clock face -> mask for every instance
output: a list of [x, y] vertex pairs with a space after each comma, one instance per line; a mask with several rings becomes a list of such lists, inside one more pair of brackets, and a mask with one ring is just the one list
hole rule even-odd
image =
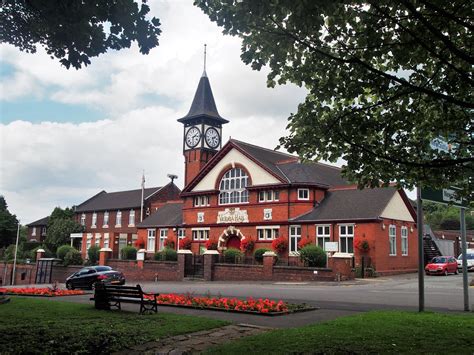
[[206, 130], [205, 137], [206, 142], [209, 147], [214, 149], [218, 147], [220, 143], [220, 137], [219, 133], [215, 128], [211, 127]]
[[201, 137], [201, 133], [199, 129], [196, 127], [192, 127], [187, 131], [186, 136], [186, 143], [188, 147], [193, 148], [197, 146], [199, 142]]

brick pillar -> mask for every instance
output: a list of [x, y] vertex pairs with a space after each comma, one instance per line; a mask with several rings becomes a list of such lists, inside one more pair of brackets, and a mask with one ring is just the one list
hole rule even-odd
[[207, 281], [212, 281], [213, 277], [213, 272], [214, 264], [219, 254], [220, 253], [216, 250], [206, 250], [204, 254], [204, 279]]
[[99, 252], [99, 265], [103, 266], [106, 265], [107, 261], [110, 257], [112, 253], [112, 249], [110, 248], [101, 248]]
[[38, 263], [38, 260], [44, 257], [45, 251], [46, 250], [39, 248], [41, 249], [37, 249], [36, 254], [36, 260]]
[[192, 251], [190, 250], [179, 250], [178, 253], [178, 280], [183, 280], [185, 276], [185, 269], [186, 255], [192, 254]]
[[137, 251], [137, 267], [141, 269], [145, 268], [144, 267], [144, 263], [146, 250], [145, 249], [141, 249]]
[[275, 260], [277, 256], [273, 251], [268, 251], [263, 254], [263, 274], [264, 280], [272, 280], [273, 278], [273, 268]]
[[328, 261], [328, 267], [332, 269], [335, 281], [340, 281], [354, 279], [355, 275], [352, 269], [352, 257], [347, 256], [336, 253]]

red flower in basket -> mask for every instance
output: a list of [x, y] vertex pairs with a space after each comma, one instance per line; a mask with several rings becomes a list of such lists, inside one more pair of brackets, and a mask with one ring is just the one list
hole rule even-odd
[[368, 241], [359, 237], [356, 237], [354, 241], [354, 247], [361, 252], [367, 252], [370, 250], [370, 246]]
[[251, 253], [253, 250], [255, 246], [255, 239], [249, 237], [241, 240], [241, 248], [242, 252], [246, 252]]
[[302, 238], [298, 243], [298, 248], [301, 249], [308, 245], [311, 245], [312, 243], [311, 239], [308, 237], [304, 238]]
[[173, 236], [169, 235], [165, 240], [164, 242], [164, 246], [171, 249], [175, 249], [176, 244], [175, 239]]
[[179, 241], [179, 248], [182, 250], [187, 250], [191, 249], [191, 241], [187, 236]]
[[286, 237], [282, 236], [272, 241], [272, 247], [277, 254], [283, 254], [288, 248], [288, 241]]
[[206, 241], [205, 246], [207, 250], [217, 250], [218, 248], [218, 240], [217, 240], [214, 238], [213, 238]]
[[137, 239], [134, 244], [137, 249], [143, 249], [145, 246], [145, 241], [142, 239]]

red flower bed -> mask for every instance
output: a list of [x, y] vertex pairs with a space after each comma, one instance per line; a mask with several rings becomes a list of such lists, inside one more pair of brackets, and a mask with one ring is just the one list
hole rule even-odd
[[[161, 294], [158, 298], [158, 303], [165, 305], [174, 305], [201, 308], [215, 308], [232, 311], [236, 311], [264, 313], [288, 312], [288, 306], [285, 302], [266, 299], [257, 299], [249, 298], [245, 300], [234, 298], [228, 298], [224, 297], [220, 298], [208, 297], [197, 297], [188, 295], [176, 294]], [[147, 296], [151, 298], [153, 296]]]
[[43, 296], [52, 297], [59, 296], [80, 295], [84, 294], [84, 291], [78, 290], [65, 290], [46, 288], [0, 288], [0, 293], [4, 293], [12, 295], [22, 295]]

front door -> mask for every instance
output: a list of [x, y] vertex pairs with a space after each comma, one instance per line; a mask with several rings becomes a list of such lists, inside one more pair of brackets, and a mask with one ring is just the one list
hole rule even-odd
[[127, 234], [120, 234], [119, 238], [118, 251], [118, 258], [121, 259], [122, 259], [121, 252], [123, 248], [127, 246]]
[[240, 249], [241, 243], [241, 241], [239, 237], [235, 236], [230, 236], [227, 241], [227, 249], [231, 248]]

